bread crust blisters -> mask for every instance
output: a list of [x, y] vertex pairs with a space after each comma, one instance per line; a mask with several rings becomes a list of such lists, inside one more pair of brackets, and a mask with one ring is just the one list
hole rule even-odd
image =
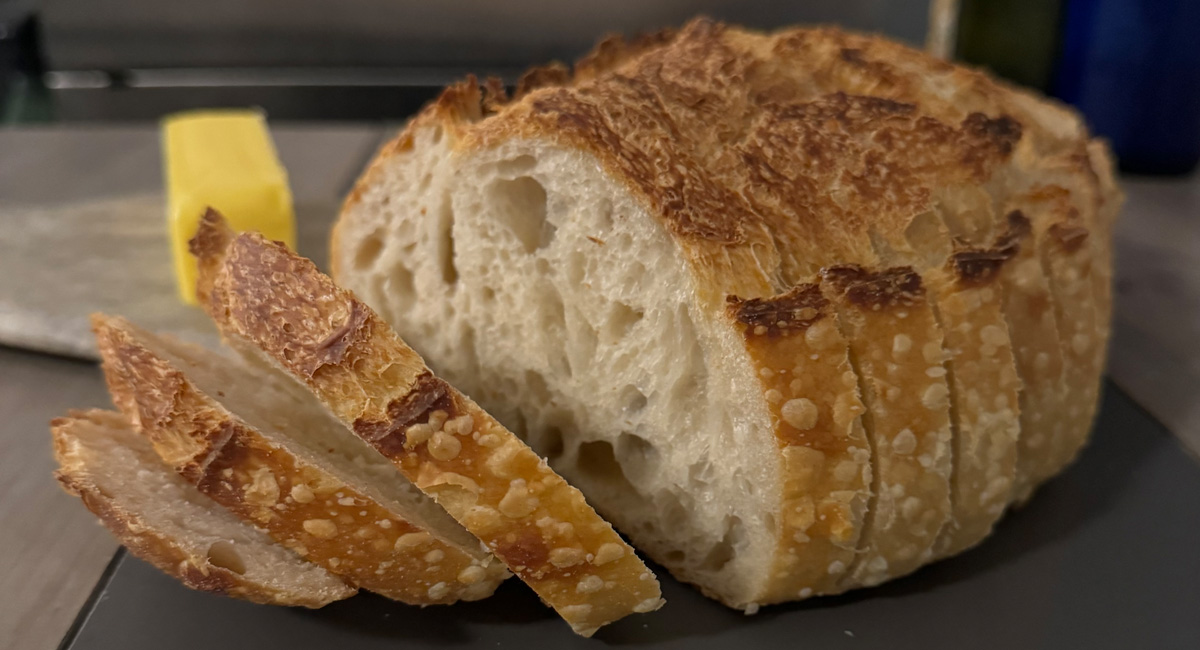
[[[162, 528], [136, 504], [115, 490], [102, 488], [94, 474], [147, 471], [172, 472], [165, 466], [158, 468], [159, 460], [146, 442], [139, 440], [130, 423], [120, 413], [98, 410], [72, 411], [68, 416], [57, 418], [51, 423], [55, 456], [60, 466], [55, 475], [65, 491], [79, 497], [101, 522], [130, 552], [193, 589], [226, 595], [258, 603], [316, 608], [354, 595], [357, 591], [333, 575], [314, 568], [316, 575], [302, 588], [281, 575], [260, 580], [262, 572], [250, 567], [226, 567], [212, 557], [212, 548], [202, 540], [183, 537]], [[113, 437], [131, 453], [139, 455], [145, 464], [141, 466], [109, 467], [103, 452], [91, 448], [95, 438]], [[249, 536], [260, 535], [263, 548], [275, 543], [257, 531], [248, 531]], [[163, 503], [162, 508], [171, 508], [171, 503]], [[147, 448], [139, 451], [138, 444]]]
[[93, 322], [109, 388], [130, 418], [153, 443], [160, 455], [201, 492], [242, 519], [267, 531], [277, 542], [353, 584], [408, 604], [428, 605], [478, 599], [490, 595], [507, 574], [483, 552], [470, 553], [400, 516], [397, 512], [321, 468], [279, 446], [202, 391], [188, 377], [188, 370], [151, 349], [153, 337], [123, 319], [96, 315]]
[[588, 636], [601, 626], [629, 614], [655, 610], [663, 604], [657, 580], [625, 542], [587, 504], [582, 495], [551, 470], [544, 460], [465, 396], [431, 374], [420, 358], [369, 308], [318, 271], [311, 262], [256, 234], [234, 235], [215, 212], [208, 213], [192, 248], [200, 263], [202, 301], [226, 338], [250, 344], [306, 385], [346, 425], [390, 460], [417, 486], [447, 510], [582, 635]]

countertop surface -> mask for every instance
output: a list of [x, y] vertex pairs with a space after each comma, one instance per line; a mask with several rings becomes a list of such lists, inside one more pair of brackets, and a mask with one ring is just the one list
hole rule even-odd
[[[54, 485], [47, 422], [71, 408], [108, 405], [102, 378], [95, 364], [0, 346], [0, 538], [0, 648], [39, 650], [56, 648], [115, 550], [115, 542], [81, 506]], [[1198, 456], [1200, 446], [1200, 308], [1200, 175], [1185, 179], [1122, 179], [1128, 199], [1116, 232], [1116, 308], [1109, 370], [1111, 378]], [[0, 131], [0, 227], [5, 223], [4, 204], [53, 208], [82, 201], [110, 201], [134, 196], [151, 197], [162, 188], [156, 126], [60, 127]], [[302, 213], [315, 229], [328, 227], [341, 197], [388, 130], [382, 126], [291, 125], [273, 129], [297, 194], [297, 202], [309, 206]], [[0, 276], [1, 290], [30, 285], [30, 278]]]

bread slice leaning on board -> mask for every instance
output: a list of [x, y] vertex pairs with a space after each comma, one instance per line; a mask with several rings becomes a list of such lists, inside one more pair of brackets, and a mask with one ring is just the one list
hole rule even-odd
[[348, 435], [355, 435], [392, 463], [399, 473], [440, 505], [583, 636], [628, 614], [653, 611], [663, 605], [658, 581], [620, 536], [587, 504], [580, 492], [554, 473], [542, 459], [471, 400], [431, 373], [424, 363], [369, 307], [321, 273], [310, 261], [255, 233], [235, 234], [215, 210], [205, 214], [191, 246], [199, 267], [198, 295], [227, 343], [254, 362], [287, 374], [339, 421]]
[[54, 452], [59, 468], [54, 475], [67, 492], [77, 495], [130, 552], [194, 589], [224, 594], [264, 604], [318, 607], [354, 595], [356, 590], [326, 570], [308, 562], [278, 544], [252, 525], [217, 507], [157, 457], [149, 442], [136, 432], [122, 415], [108, 410], [76, 411], [52, 421]]
[[114, 402], [153, 444], [160, 456], [203, 494], [301, 556], [352, 584], [409, 604], [430, 605], [487, 598], [509, 574], [473, 537], [429, 498], [414, 488], [388, 461], [344, 428], [289, 380], [267, 368], [142, 330], [123, 318], [95, 315], [92, 320], [109, 390]]
[[632, 42], [609, 38], [570, 70], [558, 64], [528, 72], [510, 98], [500, 83], [468, 81], [450, 87], [380, 151], [348, 198], [333, 234], [331, 258], [336, 279], [372, 306], [443, 375], [517, 432], [651, 557], [710, 596], [741, 609], [876, 584], [979, 543], [1007, 508], [1066, 466], [1085, 443], [1098, 398], [1111, 310], [1111, 229], [1120, 201], [1106, 147], [1090, 138], [1078, 117], [1057, 104], [886, 40], [826, 28], [757, 33], [703, 19]]

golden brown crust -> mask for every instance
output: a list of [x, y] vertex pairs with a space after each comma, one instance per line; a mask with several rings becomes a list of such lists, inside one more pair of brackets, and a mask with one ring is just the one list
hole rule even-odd
[[[388, 458], [419, 488], [429, 494], [572, 625], [577, 633], [589, 635], [599, 627], [631, 613], [657, 609], [662, 603], [657, 581], [632, 550], [590, 506], [537, 455], [465, 396], [433, 377], [420, 358], [375, 313], [320, 272], [309, 261], [254, 233], [236, 236], [225, 251], [199, 265], [211, 291], [203, 300], [224, 336], [249, 342], [302, 382], [346, 424]], [[200, 230], [227, 227], [215, 219], [204, 219]]]
[[120, 403], [132, 408], [129, 414], [152, 441], [160, 455], [201, 492], [246, 521], [264, 529], [277, 542], [353, 584], [412, 605], [444, 604], [487, 597], [507, 574], [481, 553], [473, 555], [404, 519], [383, 504], [274, 443], [198, 389], [187, 377], [187, 369], [174, 364], [147, 346], [148, 335], [122, 319], [97, 315], [92, 320], [109, 387]]
[[943, 336], [919, 276], [909, 267], [873, 271], [849, 264], [825, 270], [823, 288], [837, 308], [839, 326], [849, 343], [850, 354], [860, 378], [867, 415], [867, 430], [873, 445], [874, 493], [867, 516], [868, 531], [845, 587], [875, 584], [913, 571], [933, 557], [935, 541], [950, 518], [951, 426], [949, 419], [949, 392], [943, 367]]
[[70, 412], [69, 416], [54, 419], [51, 423], [55, 455], [60, 467], [54, 474], [65, 491], [80, 498], [102, 523], [130, 552], [193, 589], [227, 595], [256, 603], [317, 608], [352, 595], [356, 592], [349, 585], [333, 589], [327, 593], [296, 593], [252, 580], [243, 575], [212, 563], [209, 558], [190, 553], [175, 540], [143, 522], [140, 515], [97, 487], [89, 475], [92, 470], [79, 451], [79, 438], [86, 436], [91, 427], [126, 428], [131, 426], [120, 414], [98, 410]]
[[[1035, 452], [1023, 459], [1016, 500], [1025, 502], [1038, 484], [1055, 475], [1073, 460], [1087, 440], [1098, 401], [1107, 338], [1106, 307], [1100, 304], [1102, 297], [1096, 293], [1093, 275], [1094, 248], [1083, 244], [1092, 239], [1068, 189], [1056, 186], [1036, 186], [1031, 191], [1011, 197], [1008, 207], [1029, 217], [1033, 231], [1031, 235], [1050, 300], [1048, 307], [1054, 318], [1061, 358], [1061, 392], [1054, 412], [1043, 413], [1038, 427], [1043, 436]], [[1049, 362], [1035, 358], [1032, 362], [1034, 369]]]
[[852, 565], [863, 530], [871, 486], [870, 448], [860, 418], [864, 408], [858, 394], [858, 379], [846, 354], [846, 343], [837, 329], [833, 307], [815, 282], [800, 285], [775, 298], [742, 300], [730, 296], [729, 311], [745, 340], [772, 417], [784, 480], [778, 548], [770, 580], [757, 602], [765, 604], [842, 591], [845, 571]]

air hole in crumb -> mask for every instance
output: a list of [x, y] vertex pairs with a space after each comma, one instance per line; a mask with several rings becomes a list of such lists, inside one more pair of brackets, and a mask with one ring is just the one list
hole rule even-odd
[[550, 396], [546, 380], [542, 374], [533, 370], [526, 370], [524, 376], [522, 401], [529, 404], [535, 404], [539, 406], [543, 406], [549, 402]]
[[613, 224], [613, 206], [611, 200], [605, 197], [598, 200], [597, 209], [597, 224], [599, 229], [602, 233], [606, 233], [612, 230]]
[[681, 550], [676, 549], [666, 552], [666, 561], [671, 564], [682, 564], [686, 558], [686, 554]]
[[491, 206], [499, 222], [504, 224], [517, 238], [526, 252], [531, 253], [549, 243], [554, 237], [555, 227], [546, 220], [547, 212], [547, 194], [541, 183], [529, 176], [523, 176], [510, 180], [496, 180], [489, 187], [487, 204]]
[[[523, 413], [519, 411], [514, 411], [511, 416], [503, 419], [501, 423], [522, 441], [527, 443], [528, 437], [528, 430], [527, 421]], [[502, 395], [511, 400], [516, 391], [515, 389], [503, 391]]]
[[484, 286], [481, 292], [482, 297], [484, 301], [490, 303], [495, 300], [495, 291], [492, 287]]
[[565, 308], [562, 297], [558, 291], [552, 286], [548, 286], [544, 293], [544, 300], [542, 304], [542, 328], [544, 332], [550, 331], [563, 332], [566, 328]]
[[568, 281], [572, 287], [576, 287], [583, 282], [585, 275], [585, 260], [583, 254], [577, 251], [573, 251], [568, 256], [566, 262], [566, 276]]
[[626, 476], [630, 476], [639, 481], [647, 477], [652, 477], [660, 471], [661, 465], [658, 449], [643, 437], [629, 432], [623, 432], [617, 438], [616, 451], [616, 459]]
[[537, 163], [536, 159], [533, 155], [522, 155], [495, 163], [495, 172], [499, 176], [511, 179], [520, 176], [526, 175], [533, 170]]
[[246, 568], [244, 561], [236, 550], [233, 544], [227, 541], [217, 541], [210, 545], [206, 552], [206, 556], [209, 563], [215, 566], [226, 569], [239, 575], [245, 574]]
[[421, 192], [427, 191], [431, 184], [432, 180], [432, 174], [429, 172], [424, 173], [419, 180], [418, 191]]
[[380, 234], [376, 232], [367, 237], [360, 245], [354, 259], [354, 267], [359, 270], [365, 270], [371, 267], [375, 263], [382, 251], [384, 243]]
[[622, 303], [614, 303], [604, 326], [603, 337], [606, 344], [614, 344], [625, 338], [636, 324], [643, 319], [644, 315], [643, 311]]
[[447, 284], [454, 284], [458, 278], [458, 273], [455, 263], [455, 255], [453, 233], [454, 215], [448, 195], [443, 197], [440, 216], [438, 253], [443, 281]]
[[744, 535], [744, 528], [739, 517], [728, 517], [726, 521], [725, 533], [720, 541], [710, 549], [701, 562], [700, 569], [707, 571], [720, 571], [735, 556], [735, 547]]
[[415, 303], [415, 286], [413, 272], [402, 264], [396, 264], [387, 278], [384, 293], [394, 309], [405, 310]]
[[589, 441], [579, 445], [578, 451], [577, 468], [582, 478], [603, 486], [614, 494], [613, 503], [626, 502], [641, 498], [622, 470], [621, 465], [617, 462], [613, 447], [608, 441]]
[[687, 400], [694, 397], [701, 399], [706, 387], [708, 371], [703, 352], [699, 343], [695, 325], [686, 308], [681, 306], [675, 314], [674, 333], [674, 342], [678, 347], [672, 352], [672, 358], [676, 360], [675, 369], [678, 374], [671, 389], [670, 397], [674, 400]]
[[627, 417], [635, 415], [641, 412], [645, 407], [647, 403], [647, 398], [636, 386], [628, 385], [622, 389], [621, 396], [621, 402], [623, 410], [623, 414]]
[[438, 144], [441, 140], [443, 136], [443, 131], [442, 127], [438, 126], [432, 130], [432, 135], [431, 139], [433, 144]]
[[563, 431], [559, 427], [551, 426], [544, 430], [535, 446], [535, 450], [541, 455], [550, 460], [556, 459], [562, 456], [564, 450]]
[[665, 506], [661, 507], [662, 513], [662, 522], [665, 530], [679, 530], [685, 527], [689, 512], [693, 509], [685, 506], [675, 493], [668, 492], [660, 496], [660, 500], [666, 500]]

